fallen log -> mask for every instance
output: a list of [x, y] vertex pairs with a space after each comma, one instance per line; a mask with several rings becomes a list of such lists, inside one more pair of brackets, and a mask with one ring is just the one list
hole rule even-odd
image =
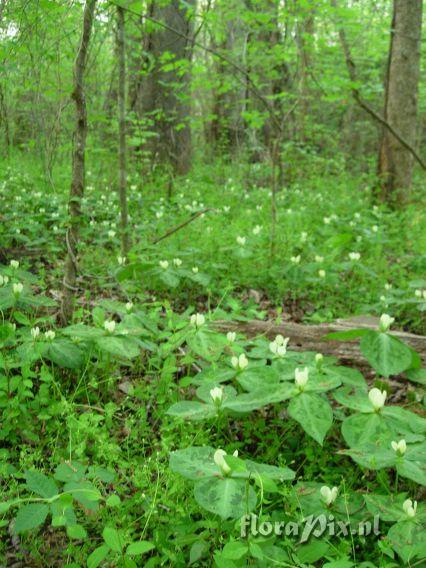
[[[368, 316], [358, 316], [350, 319], [315, 325], [307, 325], [291, 322], [284, 322], [278, 325], [273, 322], [256, 320], [248, 321], [230, 321], [222, 320], [214, 322], [214, 327], [224, 332], [233, 331], [242, 333], [248, 337], [261, 335], [273, 340], [277, 333], [290, 338], [289, 349], [296, 351], [311, 351], [337, 357], [343, 363], [349, 363], [362, 368], [370, 366], [359, 350], [359, 339], [339, 341], [323, 339], [329, 333], [361, 328], [370, 329], [377, 329], [379, 320], [380, 319]], [[410, 346], [419, 354], [424, 365], [426, 362], [426, 337], [392, 329], [391, 334]]]

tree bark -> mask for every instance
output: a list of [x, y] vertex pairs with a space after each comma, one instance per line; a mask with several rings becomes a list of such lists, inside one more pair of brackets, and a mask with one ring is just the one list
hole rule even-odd
[[[417, 131], [417, 101], [420, 66], [420, 57], [422, 14], [422, 0], [393, 0], [393, 16], [386, 83], [384, 118], [411, 146], [416, 147]], [[391, 205], [403, 204], [409, 200], [414, 162], [412, 154], [387, 130], [383, 130], [379, 155], [378, 172], [381, 179], [382, 198]]]
[[95, 8], [97, 0], [86, 0], [83, 16], [83, 25], [81, 38], [74, 66], [74, 85], [72, 97], [75, 103], [75, 113], [76, 123], [74, 137], [72, 165], [72, 178], [69, 196], [69, 227], [66, 234], [67, 257], [65, 263], [65, 270], [63, 282], [63, 294], [61, 310], [61, 318], [64, 325], [68, 324], [72, 317], [74, 309], [75, 292], [79, 289], [76, 286], [78, 267], [77, 263], [79, 236], [79, 228], [82, 219], [81, 202], [84, 194], [85, 172], [85, 151], [87, 132], [87, 114], [84, 87], [84, 76]]
[[127, 255], [129, 248], [128, 217], [127, 192], [127, 177], [126, 154], [126, 72], [125, 49], [125, 29], [124, 10], [120, 5], [117, 9], [117, 44], [118, 66], [118, 112], [119, 134], [119, 193], [121, 224], [121, 251], [123, 258]]
[[146, 145], [158, 164], [170, 164], [174, 174], [186, 174], [191, 166], [191, 131], [189, 119], [191, 109], [189, 88], [190, 70], [192, 55], [192, 43], [189, 39], [193, 30], [193, 25], [188, 8], [195, 6], [195, 0], [184, 2], [180, 0], [172, 0], [166, 5], [161, 5], [157, 2], [151, 2], [148, 11], [148, 16], [165, 24], [165, 27], [154, 27], [151, 21], [145, 22], [145, 31], [143, 41], [143, 56], [141, 74], [142, 76], [136, 88], [135, 109], [139, 117], [145, 120], [149, 119], [153, 124], [148, 128], [156, 133], [156, 137], [151, 137]]

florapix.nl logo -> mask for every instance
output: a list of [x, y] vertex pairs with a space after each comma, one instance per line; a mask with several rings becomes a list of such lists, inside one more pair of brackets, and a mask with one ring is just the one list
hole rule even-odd
[[337, 519], [332, 515], [328, 515], [322, 514], [317, 516], [311, 515], [298, 522], [292, 521], [275, 520], [273, 521], [268, 520], [262, 521], [254, 514], [250, 514], [242, 517], [240, 521], [241, 525], [241, 537], [245, 538], [249, 535], [254, 536], [283, 536], [296, 538], [301, 543], [307, 542], [310, 538], [320, 538], [323, 536], [343, 538], [357, 535], [366, 537], [371, 535], [378, 536], [380, 533], [379, 525], [380, 521], [380, 515], [375, 515], [371, 521], [367, 520], [352, 524], [350, 521], [344, 521]]

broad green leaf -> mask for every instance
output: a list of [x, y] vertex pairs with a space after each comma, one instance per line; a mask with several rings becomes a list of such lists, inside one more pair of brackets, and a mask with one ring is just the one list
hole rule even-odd
[[56, 496], [58, 493], [58, 488], [54, 480], [48, 477], [42, 473], [34, 470], [26, 470], [25, 475], [26, 483], [29, 490], [44, 498], [50, 498]]
[[136, 340], [133, 338], [125, 336], [103, 336], [96, 339], [96, 344], [101, 350], [116, 356], [128, 359], [132, 359], [140, 355], [140, 348]]
[[105, 527], [102, 533], [103, 538], [108, 547], [113, 551], [119, 553], [123, 550], [124, 542], [123, 538], [119, 531], [113, 527]]
[[49, 506], [46, 504], [33, 503], [21, 507], [19, 510], [15, 520], [14, 531], [17, 534], [31, 530], [38, 527], [44, 523], [49, 512]]
[[195, 401], [181, 401], [173, 405], [167, 410], [166, 414], [177, 417], [189, 420], [205, 420], [213, 417], [217, 415], [216, 407]]
[[333, 420], [333, 411], [328, 401], [320, 396], [315, 394], [303, 392], [292, 399], [288, 407], [289, 415], [301, 425], [305, 432], [317, 441], [321, 446], [327, 432], [331, 427]]
[[73, 369], [76, 369], [82, 366], [84, 362], [84, 352], [76, 345], [69, 341], [59, 339], [47, 345], [44, 353], [44, 357], [61, 367]]
[[396, 338], [388, 334], [374, 331], [370, 331], [361, 338], [360, 347], [362, 353], [376, 372], [385, 377], [399, 374], [406, 370], [411, 366], [412, 358], [412, 354], [409, 347]]
[[214, 463], [213, 458], [215, 450], [214, 448], [207, 446], [201, 447], [191, 447], [184, 449], [171, 452], [169, 465], [172, 471], [176, 472], [189, 479], [196, 480], [201, 478], [218, 476], [220, 473], [218, 466]]
[[211, 478], [196, 482], [194, 489], [194, 495], [198, 504], [210, 512], [218, 515], [224, 519], [232, 518], [237, 519], [250, 512], [255, 508], [257, 500], [255, 491], [249, 486], [247, 481], [243, 479], [237, 479], [229, 478]]
[[155, 548], [154, 544], [148, 541], [138, 541], [140, 542], [136, 542], [132, 543], [127, 547], [126, 554], [132, 556], [141, 555], [146, 553], [150, 551]]
[[106, 545], [101, 545], [92, 552], [87, 559], [87, 568], [97, 568], [101, 563], [110, 553], [110, 548]]
[[58, 465], [55, 471], [54, 478], [59, 481], [66, 482], [72, 481], [77, 482], [82, 480], [87, 468], [83, 464], [73, 461], [75, 462], [66, 462]]

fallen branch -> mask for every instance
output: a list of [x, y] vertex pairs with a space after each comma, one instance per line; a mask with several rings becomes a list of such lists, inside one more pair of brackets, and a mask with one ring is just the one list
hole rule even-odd
[[[279, 334], [290, 338], [289, 349], [296, 351], [311, 351], [337, 357], [341, 362], [354, 364], [359, 367], [370, 367], [360, 352], [357, 340], [346, 341], [327, 340], [323, 337], [329, 333], [359, 328], [377, 329], [378, 323], [378, 318], [361, 317], [348, 320], [338, 320], [331, 324], [305, 325], [291, 322], [287, 322], [277, 325], [269, 321], [245, 321], [241, 322], [220, 320], [213, 323], [215, 328], [225, 332], [230, 331], [240, 332], [249, 337], [263, 335], [269, 339], [273, 339]], [[391, 334], [410, 346], [419, 354], [423, 362], [426, 363], [426, 337], [400, 331], [392, 331]]]
[[199, 211], [193, 214], [191, 217], [180, 224], [167, 231], [167, 232], [160, 237], [156, 239], [152, 242], [152, 244], [156, 244], [160, 242], [178, 231], [205, 213], [212, 210], [211, 208], [206, 208], [204, 209]]

